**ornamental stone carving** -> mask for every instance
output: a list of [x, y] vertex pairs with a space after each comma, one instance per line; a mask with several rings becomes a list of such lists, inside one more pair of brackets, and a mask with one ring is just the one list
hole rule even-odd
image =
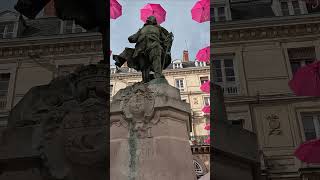
[[123, 114], [122, 118], [125, 122], [126, 126], [136, 134], [138, 138], [152, 138], [151, 129], [154, 124], [157, 124], [160, 118], [159, 113], [155, 112], [154, 107], [155, 101], [155, 97], [153, 92], [148, 88], [146, 84], [138, 83], [134, 85], [133, 84], [130, 95], [123, 97], [121, 103], [121, 107]]
[[269, 128], [269, 135], [278, 135], [282, 134], [281, 125], [279, 119], [280, 118], [276, 115], [272, 114], [266, 117], [266, 118], [268, 122]]

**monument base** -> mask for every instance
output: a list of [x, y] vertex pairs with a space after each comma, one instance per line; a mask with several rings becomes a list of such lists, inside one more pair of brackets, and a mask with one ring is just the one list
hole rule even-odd
[[196, 180], [195, 171], [193, 165], [193, 159], [189, 142], [188, 134], [190, 114], [190, 106], [181, 100], [179, 90], [166, 83], [138, 83], [121, 90], [114, 96], [111, 106], [111, 114], [110, 121], [111, 125], [110, 134], [110, 171], [112, 180]]

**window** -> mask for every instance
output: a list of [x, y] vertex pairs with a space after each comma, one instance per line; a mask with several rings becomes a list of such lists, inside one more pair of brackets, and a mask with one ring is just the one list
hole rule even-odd
[[63, 34], [64, 33], [68, 34], [71, 33], [81, 33], [86, 31], [80, 26], [75, 24], [75, 22], [70, 20], [66, 20], [68, 21], [64, 21], [63, 25], [64, 24]]
[[226, 20], [225, 11], [225, 7], [218, 7], [218, 21], [225, 21]]
[[294, 9], [294, 14], [297, 15], [301, 14], [299, 3], [297, 0], [293, 1], [292, 0], [293, 11]]
[[315, 138], [320, 138], [320, 112], [316, 112], [318, 113], [303, 113], [301, 114], [302, 118], [302, 120], [304, 131], [305, 136], [306, 140], [317, 139]]
[[173, 63], [173, 69], [182, 68], [183, 68], [182, 63]]
[[287, 16], [290, 15], [289, 11], [288, 2], [281, 2], [281, 8], [283, 16]]
[[200, 79], [201, 85], [209, 80], [208, 77], [209, 76], [204, 76], [206, 77], [200, 77]]
[[202, 166], [200, 165], [201, 164], [196, 161], [194, 159], [193, 162], [196, 174], [198, 178], [204, 175], [204, 172]]
[[314, 47], [306, 47], [302, 48], [296, 48], [288, 49], [288, 54], [291, 67], [292, 72], [293, 74], [301, 67], [314, 62], [316, 58], [315, 50]]
[[210, 18], [212, 22], [222, 21], [226, 21], [227, 20], [226, 17], [226, 10], [224, 6], [219, 6], [221, 7], [213, 7], [209, 10], [211, 11], [210, 14], [211, 17]]
[[239, 94], [239, 91], [238, 84], [236, 76], [235, 71], [234, 61], [232, 56], [229, 56], [225, 55], [227, 56], [215, 57], [213, 63], [214, 76], [213, 78], [216, 84], [222, 87], [223, 92], [224, 90], [225, 95], [235, 95]]
[[301, 14], [301, 10], [300, 5], [298, 0], [289, 0], [287, 1], [281, 1], [281, 8], [282, 14], [283, 16], [294, 15], [299, 15]]
[[210, 97], [204, 97], [203, 100], [204, 100], [204, 104], [205, 106], [209, 106], [210, 104]]
[[176, 81], [176, 86], [180, 91], [184, 91], [184, 80], [182, 79], [176, 79], [175, 83]]
[[7, 98], [9, 85], [10, 77], [10, 73], [1, 73], [0, 76], [0, 109], [5, 109], [7, 104]]
[[195, 66], [198, 67], [202, 67], [206, 66], [206, 62], [195, 61]]
[[79, 64], [73, 64], [69, 65], [59, 65], [58, 68], [58, 76], [65, 76], [69, 74], [74, 72], [79, 66], [82, 66]]
[[0, 27], [0, 38], [13, 38], [14, 36], [14, 23], [9, 23], [7, 24], [1, 24]]
[[216, 8], [212, 7], [210, 9], [210, 20], [211, 22], [215, 22], [215, 9]]

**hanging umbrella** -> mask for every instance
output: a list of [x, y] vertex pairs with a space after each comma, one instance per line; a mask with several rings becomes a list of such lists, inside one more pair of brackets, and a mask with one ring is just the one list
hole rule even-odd
[[304, 162], [314, 164], [320, 164], [320, 139], [315, 139], [317, 140], [311, 140], [304, 143], [299, 146], [295, 151], [295, 153], [294, 153], [297, 158]]
[[206, 47], [202, 49], [199, 50], [196, 55], [196, 59], [201, 62], [209, 62], [210, 60], [210, 46]]
[[210, 130], [210, 123], [209, 123], [205, 125], [204, 129], [206, 130]]
[[110, 0], [110, 18], [112, 19], [116, 19], [122, 15], [122, 7], [120, 3], [116, 0]]
[[208, 138], [203, 141], [205, 142], [203, 143], [210, 144], [210, 136], [208, 136]]
[[202, 110], [204, 113], [209, 114], [210, 112], [210, 106], [207, 106], [207, 105], [203, 107]]
[[210, 81], [207, 81], [200, 86], [201, 91], [202, 91], [206, 93], [210, 93]]
[[195, 3], [195, 4], [191, 10], [192, 19], [200, 23], [208, 21], [210, 21], [210, 0], [199, 0], [199, 1]]
[[147, 22], [146, 21], [149, 16], [154, 16], [157, 20], [158, 24], [160, 24], [164, 22], [166, 17], [166, 12], [162, 7], [160, 4], [153, 4], [149, 3], [143, 7], [140, 11], [140, 17], [143, 22]]
[[300, 68], [294, 75], [292, 80], [288, 83], [290, 87], [297, 96], [320, 96], [320, 61], [316, 61], [316, 62], [305, 66]]

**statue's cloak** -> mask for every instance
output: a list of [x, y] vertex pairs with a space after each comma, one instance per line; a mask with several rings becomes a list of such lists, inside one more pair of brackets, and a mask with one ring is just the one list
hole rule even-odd
[[[125, 48], [125, 49], [121, 54], [117, 55], [113, 55], [113, 59], [117, 62], [114, 64], [120, 67], [121, 67], [126, 61], [129, 68], [132, 68], [138, 71], [140, 71], [144, 69], [149, 66], [151, 67], [150, 71], [153, 71], [152, 66], [149, 65], [153, 62], [148, 62], [147, 59], [149, 59], [144, 57], [143, 53], [136, 57], [137, 51], [141, 52], [144, 50], [132, 48]], [[173, 36], [164, 28], [160, 26], [159, 27], [161, 31], [161, 32], [164, 36], [168, 38], [167, 41], [161, 41], [162, 53], [161, 58], [162, 56], [162, 60], [161, 64], [164, 70], [165, 69], [170, 65], [172, 59], [171, 56], [171, 48], [173, 40]], [[132, 36], [132, 37], [137, 38], [135, 37], [139, 32]], [[140, 48], [139, 45], [138, 48]]]

